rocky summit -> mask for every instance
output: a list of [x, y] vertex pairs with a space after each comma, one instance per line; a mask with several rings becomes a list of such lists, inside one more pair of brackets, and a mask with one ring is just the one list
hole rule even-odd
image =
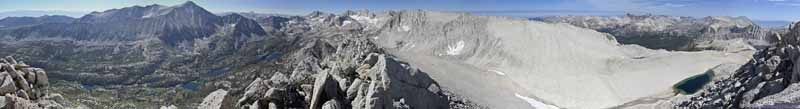
[[9, 56], [0, 60], [0, 107], [16, 109], [39, 109], [86, 108], [181, 109], [188, 108], [211, 109], [514, 109], [545, 109], [568, 108], [586, 109], [611, 108], [796, 108], [800, 95], [800, 71], [794, 71], [800, 52], [800, 27], [763, 29], [748, 18], [723, 16], [687, 17], [660, 15], [580, 16], [549, 16], [530, 18], [476, 14], [472, 12], [441, 12], [425, 10], [389, 10], [385, 11], [353, 10], [336, 13], [316, 11], [301, 15], [268, 14], [253, 12], [233, 12], [213, 13], [200, 5], [219, 5], [190, 1], [170, 6], [158, 4], [124, 7], [92, 12], [76, 18], [54, 15], [31, 17], [7, 17], [0, 20], [0, 56]]

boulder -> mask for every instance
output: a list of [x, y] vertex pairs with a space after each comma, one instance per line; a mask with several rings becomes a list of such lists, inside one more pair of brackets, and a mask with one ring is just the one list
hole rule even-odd
[[263, 83], [261, 78], [257, 78], [247, 86], [244, 91], [245, 91], [243, 97], [238, 100], [237, 105], [241, 106], [247, 104], [249, 104], [261, 98], [267, 90], [268, 87], [264, 84]]
[[367, 64], [363, 64], [356, 69], [356, 73], [358, 74], [358, 78], [364, 79], [368, 78], [369, 74], [369, 70], [371, 67], [371, 65]]
[[5, 108], [20, 109], [56, 108], [57, 109], [64, 108], [57, 100], [63, 101], [63, 97], [60, 99], [50, 100], [54, 97], [47, 97], [47, 86], [49, 85], [47, 77], [43, 69], [32, 67], [20, 61], [19, 62], [12, 57], [6, 57], [0, 60], [0, 95], [6, 95], [3, 97], [5, 104]]
[[425, 73], [396, 61], [395, 59], [385, 55], [380, 55], [377, 62], [370, 70], [371, 75], [370, 78], [371, 80], [366, 97], [365, 108], [398, 108], [392, 105], [402, 101], [394, 101], [403, 99], [402, 104], [407, 107], [414, 108], [422, 108], [426, 109], [431, 108], [448, 108], [449, 104], [448, 100], [439, 92], [438, 85]]
[[369, 65], [371, 66], [375, 64], [378, 60], [380, 54], [375, 53], [371, 53], [360, 63]]
[[17, 61], [11, 56], [6, 56], [5, 59], [6, 63], [10, 64], [14, 65], [12, 64], [17, 64]]
[[40, 88], [45, 87], [49, 85], [49, 82], [46, 72], [43, 70], [40, 69], [35, 71], [36, 72], [36, 76], [35, 85], [33, 85], [37, 88]]
[[353, 100], [357, 95], [358, 90], [361, 89], [361, 85], [363, 81], [362, 80], [357, 78], [358, 79], [355, 79], [351, 85], [347, 88], [346, 92], [346, 96], [347, 100]]
[[[22, 74], [24, 77], [26, 81], [26, 82], [30, 83], [34, 83], [36, 79], [36, 74], [35, 72], [36, 68], [25, 68], [21, 71], [23, 72]], [[18, 68], [20, 67], [15, 67]]]
[[174, 105], [170, 105], [168, 106], [162, 106], [158, 109], [179, 109]]
[[2, 84], [0, 86], [0, 94], [14, 93], [17, 89], [17, 88], [14, 81], [13, 80], [10, 76], [6, 75], [7, 76], [4, 76]]
[[43, 109], [43, 108], [38, 106], [36, 103], [31, 101], [24, 98], [18, 97], [11, 94], [6, 94], [5, 97], [6, 101], [5, 108], [12, 109]]
[[279, 72], [277, 72], [270, 78], [269, 82], [270, 81], [268, 85], [270, 89], [271, 88], [284, 88], [284, 89], [288, 87], [290, 81], [289, 77]]
[[228, 91], [220, 89], [217, 90], [211, 93], [203, 99], [203, 102], [196, 108], [201, 109], [233, 109], [233, 103], [230, 96], [228, 96]]
[[25, 92], [27, 91], [25, 90], [17, 90], [15, 94], [17, 96], [23, 98], [27, 100], [30, 100], [31, 99], [29, 94]]
[[341, 109], [343, 108], [340, 102], [334, 99], [332, 99], [328, 101], [323, 104], [321, 109]]
[[310, 109], [319, 109], [322, 105], [323, 102], [332, 99], [340, 99], [340, 100], [344, 98], [341, 94], [338, 83], [337, 81], [333, 79], [330, 74], [326, 73], [320, 73], [317, 77], [314, 83], [314, 86], [312, 94], [312, 98], [310, 102]]
[[15, 82], [15, 85], [19, 88], [25, 90], [30, 90], [31, 88], [27, 81], [21, 74], [21, 73], [16, 70], [15, 69], [12, 65], [5, 64], [7, 65], [3, 66], [2, 65], [3, 69], [5, 69]]

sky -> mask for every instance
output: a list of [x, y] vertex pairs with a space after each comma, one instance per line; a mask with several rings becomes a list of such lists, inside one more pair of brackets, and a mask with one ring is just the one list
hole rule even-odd
[[[318, 11], [339, 13], [348, 10], [369, 10], [374, 11], [397, 10], [419, 9], [439, 11], [469, 12], [478, 14], [523, 17], [531, 17], [555, 15], [623, 15], [627, 13], [701, 17], [706, 16], [745, 16], [755, 20], [771, 20], [794, 21], [800, 20], [800, 0], [194, 0], [195, 3], [215, 13], [226, 12], [250, 12], [301, 15], [307, 14], [312, 11]], [[187, 0], [0, 0], [0, 12], [31, 11], [41, 11], [76, 12], [85, 13], [139, 5], [143, 6], [152, 4], [177, 5], [185, 2]]]

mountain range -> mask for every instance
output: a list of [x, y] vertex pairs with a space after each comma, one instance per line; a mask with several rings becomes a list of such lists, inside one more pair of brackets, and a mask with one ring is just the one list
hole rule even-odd
[[[171, 6], [153, 5], [135, 6], [90, 13], [78, 18], [58, 16], [28, 17], [11, 17], [0, 20], [0, 42], [0, 55], [12, 55], [22, 65], [28, 65], [47, 70], [49, 95], [61, 95], [61, 97], [43, 97], [21, 106], [40, 108], [57, 102], [56, 108], [323, 108], [331, 109], [348, 108], [456, 108], [460, 109], [491, 108], [698, 108], [706, 107], [745, 108], [797, 102], [794, 93], [798, 73], [791, 70], [795, 61], [798, 29], [793, 27], [784, 31], [765, 30], [744, 17], [713, 17], [697, 18], [653, 15], [631, 15], [607, 17], [591, 16], [560, 16], [529, 19], [419, 10], [389, 11], [385, 12], [351, 11], [335, 14], [316, 11], [303, 16], [238, 13], [214, 14], [190, 1], [179, 5]], [[682, 85], [701, 77], [709, 77], [697, 84], [700, 88], [684, 89]]]

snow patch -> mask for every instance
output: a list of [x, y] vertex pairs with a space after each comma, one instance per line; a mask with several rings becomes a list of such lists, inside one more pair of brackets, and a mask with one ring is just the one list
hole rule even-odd
[[343, 21], [343, 25], [342, 23], [343, 27], [345, 25], [347, 25], [353, 22], [351, 21]]
[[378, 19], [374, 18], [373, 18], [366, 16], [350, 15], [352, 16], [348, 16], [358, 21], [360, 21], [372, 24], [376, 24], [378, 21]]
[[406, 32], [411, 30], [412, 29], [408, 26], [406, 25], [402, 25], [404, 26], [400, 26], [402, 27], [398, 29], [401, 31], [402, 31]]
[[515, 96], [518, 98], [523, 100], [527, 102], [533, 107], [537, 109], [558, 109], [558, 107], [551, 105], [546, 104], [537, 100], [524, 96], [521, 95], [517, 93], [515, 93]]
[[490, 70], [488, 71], [493, 72], [499, 75], [503, 76], [507, 75], [505, 73], [500, 71], [494, 70]]
[[148, 14], [141, 17], [142, 18], [149, 18], [153, 16], [153, 14]]
[[452, 45], [448, 46], [448, 51], [445, 53], [448, 55], [457, 55], [461, 54], [461, 52], [464, 48], [465, 43], [463, 40], [458, 42], [454, 45]]

